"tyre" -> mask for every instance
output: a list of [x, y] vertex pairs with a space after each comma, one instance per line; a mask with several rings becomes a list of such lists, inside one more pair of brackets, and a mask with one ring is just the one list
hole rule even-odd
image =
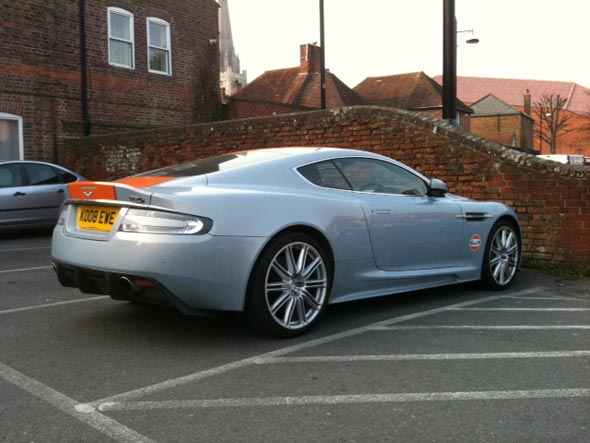
[[504, 289], [510, 285], [514, 279], [519, 267], [521, 251], [521, 240], [518, 232], [513, 223], [507, 220], [501, 220], [492, 227], [489, 235], [484, 253], [481, 280], [484, 287], [494, 290], [500, 290]]
[[269, 335], [285, 338], [298, 336], [309, 330], [318, 320], [325, 309], [328, 301], [331, 282], [331, 269], [326, 253], [320, 244], [311, 236], [301, 233], [288, 233], [272, 241], [264, 250], [255, 265], [249, 287], [247, 313], [253, 325]]

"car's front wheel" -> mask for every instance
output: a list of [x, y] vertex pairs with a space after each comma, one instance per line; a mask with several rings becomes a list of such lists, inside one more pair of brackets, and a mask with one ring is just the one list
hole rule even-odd
[[495, 290], [501, 290], [509, 286], [514, 279], [518, 269], [520, 261], [521, 247], [521, 241], [518, 232], [513, 223], [506, 220], [501, 220], [494, 225], [489, 234], [484, 255], [481, 281], [485, 287]]
[[305, 332], [315, 324], [323, 312], [328, 301], [331, 278], [331, 272], [327, 256], [322, 246], [311, 236], [301, 233], [289, 233], [272, 241], [262, 253], [254, 269], [248, 295], [248, 315], [256, 327], [271, 335], [285, 338], [297, 336]]

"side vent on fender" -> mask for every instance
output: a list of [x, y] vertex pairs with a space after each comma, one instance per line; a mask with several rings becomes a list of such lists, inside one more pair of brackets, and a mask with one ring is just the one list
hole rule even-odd
[[493, 217], [491, 214], [478, 212], [468, 212], [463, 215], [457, 215], [456, 218], [463, 219], [467, 221], [484, 221], [488, 219]]

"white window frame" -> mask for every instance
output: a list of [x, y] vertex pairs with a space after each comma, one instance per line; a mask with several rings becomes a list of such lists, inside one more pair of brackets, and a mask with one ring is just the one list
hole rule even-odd
[[[163, 75], [172, 76], [172, 55], [170, 25], [170, 23], [164, 20], [154, 17], [147, 17], [146, 22], [147, 51], [147, 58], [148, 72]], [[167, 51], [168, 55], [168, 64], [169, 72], [154, 70], [150, 68], [150, 47], [161, 50]], [[153, 45], [151, 45], [150, 38], [150, 23], [154, 23], [166, 27], [166, 35], [168, 46], [168, 48], [164, 48]]]
[[6, 113], [0, 113], [0, 120], [13, 120], [17, 121], [18, 125], [19, 149], [19, 158], [16, 160], [24, 160], [24, 149], [23, 128], [23, 124], [22, 117], [17, 115]]
[[[130, 12], [126, 10], [120, 8], [114, 7], [109, 7], [107, 10], [108, 36], [108, 52], [109, 64], [113, 66], [134, 70], [135, 68], [135, 53], [134, 30], [134, 15]], [[111, 60], [111, 40], [119, 41], [131, 44], [131, 66], [126, 65], [124, 64], [116, 63]], [[111, 35], [111, 14], [116, 14], [124, 16], [129, 18], [130, 34], [130, 40], [125, 40]]]

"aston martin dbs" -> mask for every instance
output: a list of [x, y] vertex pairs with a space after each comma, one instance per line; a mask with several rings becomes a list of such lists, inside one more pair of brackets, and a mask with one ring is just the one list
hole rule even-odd
[[327, 148], [276, 148], [229, 153], [131, 176], [114, 182], [76, 182], [68, 184], [67, 197], [52, 238], [53, 266], [62, 285], [93, 294], [109, 294], [113, 299], [171, 305], [187, 315], [207, 311], [244, 311], [260, 329], [275, 336], [290, 337], [303, 333], [317, 323], [328, 304], [477, 280], [494, 291], [506, 288], [515, 278], [521, 260], [521, 233], [516, 211], [501, 203], [475, 201], [450, 194], [444, 182], [428, 178], [401, 163], [383, 156], [358, 150]]

